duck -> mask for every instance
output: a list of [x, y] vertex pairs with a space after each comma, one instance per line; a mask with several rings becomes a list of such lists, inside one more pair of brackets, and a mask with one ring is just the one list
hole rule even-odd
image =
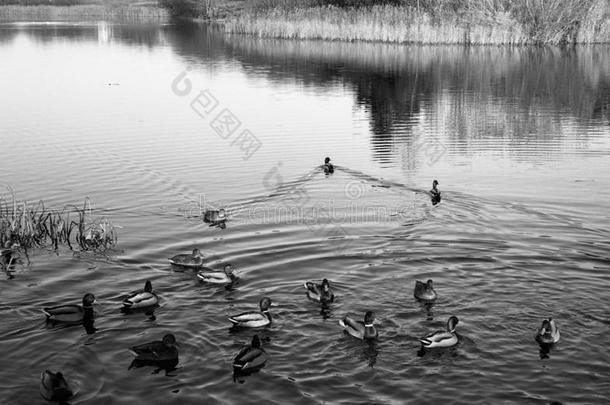
[[334, 295], [332, 290], [331, 290], [329, 281], [325, 277], [320, 285], [309, 281], [304, 283], [304, 286], [307, 290], [307, 295], [310, 299], [324, 303], [330, 303], [334, 301]]
[[208, 210], [204, 212], [204, 222], [209, 223], [213, 223], [225, 221], [227, 218], [224, 208], [219, 210]]
[[158, 297], [153, 291], [151, 282], [148, 279], [145, 283], [144, 289], [135, 291], [131, 293], [124, 299], [123, 304], [123, 309], [136, 309], [152, 307], [157, 305], [159, 301]]
[[18, 256], [15, 255], [17, 247], [21, 246], [17, 243], [13, 243], [8, 240], [5, 243], [4, 248], [0, 249], [0, 267], [7, 268], [5, 269], [10, 269], [12, 265], [18, 261]]
[[440, 203], [441, 199], [441, 194], [440, 190], [437, 189], [438, 184], [439, 184], [437, 180], [433, 180], [432, 187], [432, 188], [429, 192], [432, 202], [433, 205]]
[[364, 321], [358, 321], [354, 319], [347, 314], [338, 322], [344, 329], [350, 335], [359, 339], [373, 339], [378, 336], [378, 332], [373, 324], [375, 319], [374, 313], [371, 311], [367, 311], [364, 316]]
[[419, 339], [422, 344], [423, 348], [442, 348], [454, 346], [458, 343], [458, 338], [455, 332], [456, 327], [459, 321], [459, 319], [455, 316], [451, 316], [447, 322], [446, 331], [441, 330], [429, 334], [423, 338]]
[[560, 339], [560, 334], [555, 322], [551, 317], [542, 321], [541, 327], [536, 335], [536, 339], [539, 343], [544, 344], [550, 344], [557, 343]]
[[324, 170], [325, 174], [330, 174], [334, 173], [334, 167], [330, 161], [331, 159], [328, 157], [326, 157], [322, 166], [323, 170]]
[[161, 341], [154, 341], [134, 346], [130, 348], [131, 353], [135, 356], [136, 360], [158, 362], [178, 360], [179, 354], [176, 340], [174, 334], [165, 334]]
[[170, 264], [178, 266], [194, 268], [198, 268], [202, 266], [205, 256], [201, 253], [199, 249], [193, 249], [192, 254], [180, 254], [176, 255], [171, 258], [169, 258]]
[[433, 287], [433, 282], [430, 278], [426, 283], [416, 280], [415, 284], [414, 293], [414, 297], [419, 300], [430, 302], [437, 299], [437, 294]]
[[66, 380], [62, 373], [58, 371], [59, 372], [54, 373], [48, 370], [41, 373], [40, 392], [43, 398], [49, 401], [55, 401], [62, 402], [67, 400], [73, 396], [73, 392], [68, 385]]
[[202, 281], [207, 283], [218, 284], [228, 284], [233, 282], [237, 278], [233, 272], [233, 268], [230, 264], [226, 264], [222, 272], [206, 271], [201, 271], [197, 273], [197, 277]]
[[260, 309], [260, 312], [246, 312], [236, 315], [229, 317], [229, 321], [233, 324], [233, 327], [247, 327], [254, 328], [266, 326], [270, 325], [272, 321], [272, 318], [269, 312], [269, 308], [272, 302], [269, 297], [263, 297], [260, 301], [259, 305]]
[[262, 368], [267, 360], [268, 356], [262, 346], [260, 339], [258, 335], [254, 335], [251, 344], [242, 348], [234, 359], [233, 364], [234, 373], [247, 373]]
[[49, 307], [43, 308], [42, 312], [46, 315], [48, 321], [67, 324], [80, 324], [86, 321], [92, 320], [94, 315], [93, 306], [96, 302], [95, 295], [88, 293], [83, 296], [82, 305], [71, 304], [67, 305], [61, 305], [53, 307]]

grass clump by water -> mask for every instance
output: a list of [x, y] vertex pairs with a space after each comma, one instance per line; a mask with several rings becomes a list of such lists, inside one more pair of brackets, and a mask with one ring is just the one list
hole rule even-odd
[[486, 44], [501, 45], [587, 43], [610, 43], [610, 2], [603, 0], [427, 0], [371, 1], [357, 2], [349, 0], [337, 1], [255, 0], [244, 12], [226, 22], [225, 27], [228, 32], [249, 34], [261, 37], [358, 41], [376, 41], [402, 43], [437, 44]]
[[92, 211], [89, 199], [86, 198], [82, 208], [72, 205], [65, 207], [61, 210], [51, 210], [46, 208], [42, 200], [34, 204], [23, 201], [17, 201], [13, 193], [10, 199], [0, 198], [0, 246], [16, 244], [21, 248], [26, 250], [31, 248], [51, 246], [56, 249], [61, 245], [66, 245], [71, 249], [77, 247], [81, 250], [88, 251], [103, 252], [116, 245], [117, 240], [116, 226], [105, 218], [92, 218]]

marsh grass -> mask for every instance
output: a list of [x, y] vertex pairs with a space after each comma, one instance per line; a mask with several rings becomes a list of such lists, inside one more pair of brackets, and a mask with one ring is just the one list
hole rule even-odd
[[82, 207], [71, 205], [67, 206], [60, 210], [49, 210], [41, 199], [38, 203], [29, 203], [25, 201], [18, 201], [11, 190], [11, 199], [0, 198], [0, 246], [4, 246], [8, 242], [12, 244], [18, 244], [21, 249], [52, 246], [55, 250], [61, 245], [65, 244], [71, 249], [77, 247], [82, 250], [102, 252], [114, 246], [117, 241], [116, 227], [107, 218], [93, 218], [90, 200], [86, 198]]
[[374, 41], [400, 43], [433, 44], [504, 45], [584, 43], [610, 43], [610, 3], [606, 0], [457, 0], [448, 2], [428, 1], [398, 5], [378, 5], [362, 7], [313, 6], [305, 7], [294, 5], [292, 0], [259, 0], [255, 4], [236, 17], [225, 22], [225, 29], [229, 32], [272, 38], [337, 40], [348, 41]]

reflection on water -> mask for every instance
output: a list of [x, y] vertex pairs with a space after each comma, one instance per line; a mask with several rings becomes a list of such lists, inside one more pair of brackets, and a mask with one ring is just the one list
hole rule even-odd
[[[369, 44], [263, 40], [227, 34], [207, 24], [138, 25], [97, 23], [85, 24], [0, 24], [0, 139], [2, 146], [0, 198], [9, 199], [5, 186], [12, 185], [18, 199], [39, 200], [56, 210], [89, 196], [96, 211], [120, 226], [119, 248], [103, 257], [68, 250], [31, 249], [0, 279], [1, 353], [8, 367], [0, 371], [0, 403], [31, 403], [37, 401], [37, 374], [42, 369], [61, 369], [74, 380], [78, 402], [240, 403], [245, 399], [278, 403], [362, 403], [439, 402], [450, 398], [457, 403], [607, 403], [610, 399], [604, 377], [609, 374], [607, 305], [610, 180], [610, 53], [607, 46], [566, 48], [423, 47]], [[255, 306], [262, 295], [273, 298], [273, 324], [259, 332], [270, 359], [260, 371], [233, 379], [232, 362], [239, 349], [252, 338], [251, 331], [229, 329], [228, 316]], [[256, 154], [244, 157], [236, 148], [238, 132], [221, 137], [190, 105], [204, 89], [262, 142]], [[101, 301], [94, 320], [77, 327], [47, 328], [39, 309], [48, 303], [72, 299], [90, 290]], [[226, 286], [201, 284], [196, 271], [170, 266], [168, 258], [200, 247], [206, 268], [220, 270], [228, 262], [239, 268], [239, 280]], [[133, 362], [126, 348], [172, 333], [180, 343], [180, 372], [176, 363]], [[337, 316], [374, 310], [381, 323], [378, 340], [364, 343], [342, 335]], [[460, 318], [460, 343], [452, 349], [422, 351], [418, 339], [453, 314]], [[151, 279], [162, 301], [154, 310], [119, 312], [124, 292]], [[536, 347], [531, 334], [542, 317], [560, 320], [563, 340], [551, 350]], [[335, 300], [329, 306], [311, 302], [303, 292], [304, 281], [331, 279]], [[431, 278], [440, 286], [434, 306], [413, 300], [413, 283]], [[229, 219], [204, 221], [206, 211], [225, 207]], [[188, 97], [171, 91], [177, 76], [191, 88]], [[443, 202], [432, 199], [430, 184], [437, 178]], [[326, 156], [332, 157], [333, 173], [327, 175], [321, 166]]]

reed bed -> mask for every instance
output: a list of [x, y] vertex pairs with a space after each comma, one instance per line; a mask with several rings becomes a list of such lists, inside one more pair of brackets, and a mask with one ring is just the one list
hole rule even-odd
[[95, 20], [118, 21], [164, 21], [170, 18], [166, 10], [154, 6], [144, 5], [117, 5], [84, 4], [82, 5], [58, 6], [39, 5], [35, 6], [9, 5], [5, 6], [0, 6], [0, 21], [15, 21], [19, 20], [36, 21], [72, 21]]
[[271, 38], [390, 42], [396, 43], [435, 44], [504, 45], [583, 43], [610, 42], [610, 7], [606, 0], [519, 0], [514, 3], [490, 0], [477, 2], [464, 0], [458, 9], [426, 9], [404, 5], [377, 5], [369, 7], [352, 7], [320, 6], [300, 8], [275, 7], [270, 9], [252, 8], [223, 24], [227, 32]]
[[14, 195], [9, 199], [0, 198], [0, 246], [5, 246], [7, 242], [18, 245], [22, 249], [51, 246], [55, 249], [64, 244], [73, 249], [77, 247], [81, 250], [88, 251], [102, 252], [116, 245], [117, 239], [117, 227], [105, 218], [93, 218], [90, 202], [87, 197], [82, 207], [78, 207], [74, 205], [67, 206], [60, 210], [51, 210], [47, 208], [42, 200], [37, 203], [29, 203], [25, 201], [17, 201]]

